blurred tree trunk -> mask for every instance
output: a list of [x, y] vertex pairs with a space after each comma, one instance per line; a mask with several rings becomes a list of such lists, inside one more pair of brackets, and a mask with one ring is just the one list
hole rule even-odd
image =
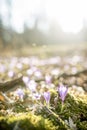
[[4, 45], [5, 41], [4, 40], [4, 28], [2, 23], [2, 19], [0, 15], [0, 40], [2, 45]]

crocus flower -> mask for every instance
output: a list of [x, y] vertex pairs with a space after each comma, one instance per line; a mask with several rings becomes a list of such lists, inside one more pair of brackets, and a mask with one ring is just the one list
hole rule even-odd
[[8, 73], [9, 78], [10, 77], [13, 77], [15, 74], [11, 69]]
[[36, 70], [34, 74], [37, 78], [41, 78], [42, 77], [42, 73], [38, 70]]
[[30, 80], [28, 84], [27, 85], [29, 89], [33, 92], [37, 91], [36, 90], [37, 84], [34, 80]]
[[34, 98], [34, 99], [39, 100], [41, 96], [39, 93], [35, 93], [33, 94]]
[[16, 95], [19, 96], [19, 97], [22, 101], [24, 96], [24, 91], [23, 90], [19, 88], [16, 92]]
[[22, 79], [25, 84], [27, 84], [29, 81], [29, 77], [25, 76], [24, 75]]
[[49, 105], [50, 99], [50, 92], [44, 92], [43, 96], [44, 95], [45, 102], [46, 100], [47, 105]]
[[68, 91], [68, 88], [66, 86], [62, 85], [61, 84], [58, 88], [58, 93], [59, 91], [60, 98], [62, 101], [63, 103], [64, 101]]
[[50, 75], [46, 75], [45, 78], [46, 83], [49, 84], [51, 83], [52, 77]]

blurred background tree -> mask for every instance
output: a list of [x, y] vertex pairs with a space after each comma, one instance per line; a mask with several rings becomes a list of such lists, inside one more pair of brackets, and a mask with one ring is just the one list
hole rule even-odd
[[[31, 7], [30, 13], [31, 12], [30, 14], [25, 6], [25, 8], [23, 8], [23, 10], [27, 10], [27, 12], [25, 11], [27, 13], [23, 23], [22, 26], [23, 29], [22, 32], [18, 32], [15, 28], [15, 27], [12, 22], [12, 18], [14, 14], [13, 15], [13, 10], [15, 3], [15, 1], [13, 0], [0, 0], [0, 48], [9, 46], [11, 47], [16, 46], [20, 47], [24, 45], [31, 45], [34, 43], [38, 45], [48, 44], [52, 44], [69, 43], [76, 43], [87, 42], [87, 20], [83, 20], [83, 26], [79, 32], [77, 33], [69, 32], [65, 32], [62, 27], [60, 23], [54, 19], [50, 19], [47, 14], [45, 7], [46, 5], [46, 1], [41, 0], [39, 6], [36, 7], [33, 2], [34, 0], [31, 3], [33, 4], [28, 7], [32, 6]], [[18, 18], [20, 19], [15, 19], [14, 23], [17, 24], [18, 21], [22, 22], [22, 19]], [[20, 4], [18, 7], [19, 7], [19, 11], [22, 8], [21, 5], [22, 4], [20, 0], [18, 0]], [[24, 14], [23, 11], [21, 15], [19, 12], [21, 18], [22, 18]], [[28, 0], [27, 2], [27, 0], [23, 3], [27, 5]], [[52, 14], [55, 15], [56, 17], [55, 12]], [[54, 5], [50, 6], [53, 7]], [[38, 2], [38, 0], [37, 0], [37, 4]], [[51, 4], [51, 3], [52, 2], [48, 3]], [[55, 9], [55, 8], [56, 7], [52, 8]], [[32, 26], [32, 27], [30, 26], [31, 24]], [[17, 0], [16, 3], [17, 5]], [[60, 14], [61, 16], [61, 11]], [[15, 11], [17, 11], [16, 9]], [[29, 18], [28, 16], [29, 14]], [[67, 5], [67, 2], [66, 3]]]

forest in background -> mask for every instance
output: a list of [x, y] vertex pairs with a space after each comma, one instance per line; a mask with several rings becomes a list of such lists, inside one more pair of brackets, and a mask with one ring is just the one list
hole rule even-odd
[[14, 47], [12, 46], [17, 46], [19, 47], [25, 45], [23, 46], [28, 45], [33, 45], [38, 44], [36, 45], [41, 45], [45, 44], [46, 45], [52, 44], [69, 43], [76, 43], [74, 44], [78, 43], [82, 43], [87, 42], [87, 27], [84, 23], [82, 30], [78, 33], [74, 34], [75, 33], [64, 33], [61, 28], [60, 26], [56, 26], [56, 24], [54, 23], [51, 24], [48, 32], [46, 33], [45, 33], [42, 31], [38, 29], [38, 21], [39, 23], [38, 19], [36, 19], [35, 24], [35, 25], [32, 29], [28, 28], [25, 24], [24, 28], [24, 32], [22, 33], [18, 33], [16, 32], [12, 29], [10, 27], [6, 28], [3, 24], [1, 17], [0, 18], [0, 48], [8, 46]]
[[66, 33], [64, 32], [59, 24], [60, 23], [54, 22], [56, 21], [51, 21], [49, 25], [49, 28], [47, 32], [43, 32], [45, 31], [39, 29], [38, 26], [40, 22], [40, 21], [44, 21], [46, 19], [40, 15], [38, 15], [34, 16], [35, 20], [34, 21], [34, 26], [31, 28], [30, 29], [25, 21], [25, 24], [22, 26], [24, 27], [24, 31], [22, 33], [18, 33], [15, 31], [14, 30], [11, 26], [11, 12], [12, 6], [11, 8], [12, 4], [11, 6], [12, 2], [12, 0], [4, 0], [7, 2], [5, 3], [8, 10], [7, 16], [6, 16], [8, 20], [8, 25], [5, 25], [3, 21], [4, 20], [4, 16], [3, 18], [0, 12], [0, 48], [13, 47], [17, 46], [18, 47], [29, 45], [41, 45], [45, 44], [46, 45], [53, 44], [70, 43], [76, 44], [77, 43], [86, 43], [87, 41], [87, 22], [84, 18], [83, 23], [83, 28], [79, 31], [81, 32], [75, 33]]

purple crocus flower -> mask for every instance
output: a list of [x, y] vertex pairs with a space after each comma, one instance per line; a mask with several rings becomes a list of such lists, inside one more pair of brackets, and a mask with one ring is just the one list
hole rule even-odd
[[31, 92], [35, 92], [36, 90], [37, 84], [35, 80], [30, 80], [28, 84], [27, 85], [29, 89]]
[[62, 85], [61, 84], [58, 88], [58, 93], [59, 91], [60, 98], [62, 101], [63, 103], [64, 101], [68, 91], [68, 88], [66, 86]]
[[19, 96], [20, 99], [22, 100], [24, 96], [24, 91], [23, 90], [19, 88], [20, 89], [16, 90], [16, 95]]
[[44, 94], [44, 98], [47, 104], [49, 105], [50, 99], [50, 92], [44, 92], [43, 96]]
[[50, 85], [52, 78], [50, 75], [46, 75], [45, 77], [45, 81], [48, 85], [49, 83]]

